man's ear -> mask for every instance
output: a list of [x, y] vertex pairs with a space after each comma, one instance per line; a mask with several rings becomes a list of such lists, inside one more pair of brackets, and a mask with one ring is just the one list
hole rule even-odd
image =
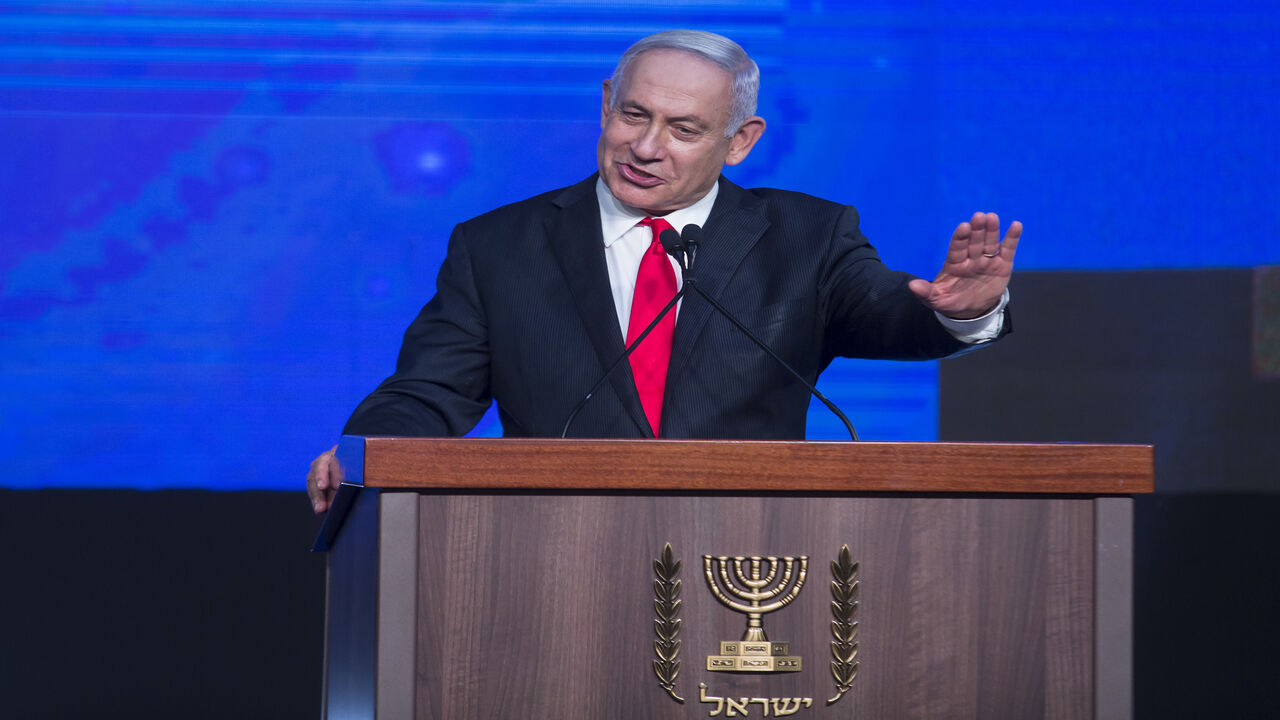
[[605, 129], [610, 112], [611, 90], [611, 81], [607, 79], [603, 81], [602, 88], [601, 123], [601, 129]]
[[725, 165], [736, 165], [745, 159], [764, 132], [766, 125], [764, 119], [758, 116], [752, 116], [746, 120], [730, 140], [730, 147], [725, 160]]

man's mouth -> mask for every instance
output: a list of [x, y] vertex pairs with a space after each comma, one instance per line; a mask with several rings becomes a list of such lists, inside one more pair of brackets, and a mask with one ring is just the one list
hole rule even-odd
[[619, 162], [617, 165], [620, 175], [629, 182], [636, 185], [647, 188], [656, 186], [664, 182], [661, 178], [652, 174], [643, 171], [627, 163]]

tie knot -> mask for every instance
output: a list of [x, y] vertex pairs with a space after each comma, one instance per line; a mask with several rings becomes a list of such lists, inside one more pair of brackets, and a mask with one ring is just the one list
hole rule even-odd
[[650, 227], [652, 234], [652, 240], [649, 252], [659, 255], [665, 254], [665, 250], [661, 244], [660, 237], [663, 232], [669, 229], [675, 230], [666, 219], [647, 217], [638, 222], [638, 225]]
[[637, 224], [650, 227], [655, 238], [656, 238], [664, 231], [668, 229], [674, 229], [669, 222], [662, 218], [658, 218], [646, 217]]

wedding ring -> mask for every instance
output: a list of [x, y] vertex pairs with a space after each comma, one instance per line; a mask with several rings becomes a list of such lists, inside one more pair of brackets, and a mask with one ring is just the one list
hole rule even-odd
[[995, 253], [982, 253], [983, 257], [990, 258], [998, 257], [999, 253], [998, 251]]

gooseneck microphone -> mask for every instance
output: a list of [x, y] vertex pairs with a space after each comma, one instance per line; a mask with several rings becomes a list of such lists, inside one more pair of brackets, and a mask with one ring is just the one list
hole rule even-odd
[[765, 343], [710, 295], [698, 286], [693, 263], [702, 233], [702, 227], [689, 223], [673, 244], [668, 245], [666, 236], [668, 231], [663, 233], [663, 244], [668, 253], [672, 254], [681, 266], [683, 283], [680, 295], [690, 289], [707, 302], [794, 377], [814, 396], [842, 421], [852, 440], [859, 440], [856, 430], [843, 412], [811, 383], [802, 376]]
[[[686, 245], [680, 233], [669, 227], [660, 234], [659, 239], [666, 253], [674, 258], [679, 264], [681, 269], [682, 279], [688, 269], [689, 263], [686, 254], [687, 250]], [[697, 227], [693, 225], [687, 225], [686, 230], [690, 227]]]

